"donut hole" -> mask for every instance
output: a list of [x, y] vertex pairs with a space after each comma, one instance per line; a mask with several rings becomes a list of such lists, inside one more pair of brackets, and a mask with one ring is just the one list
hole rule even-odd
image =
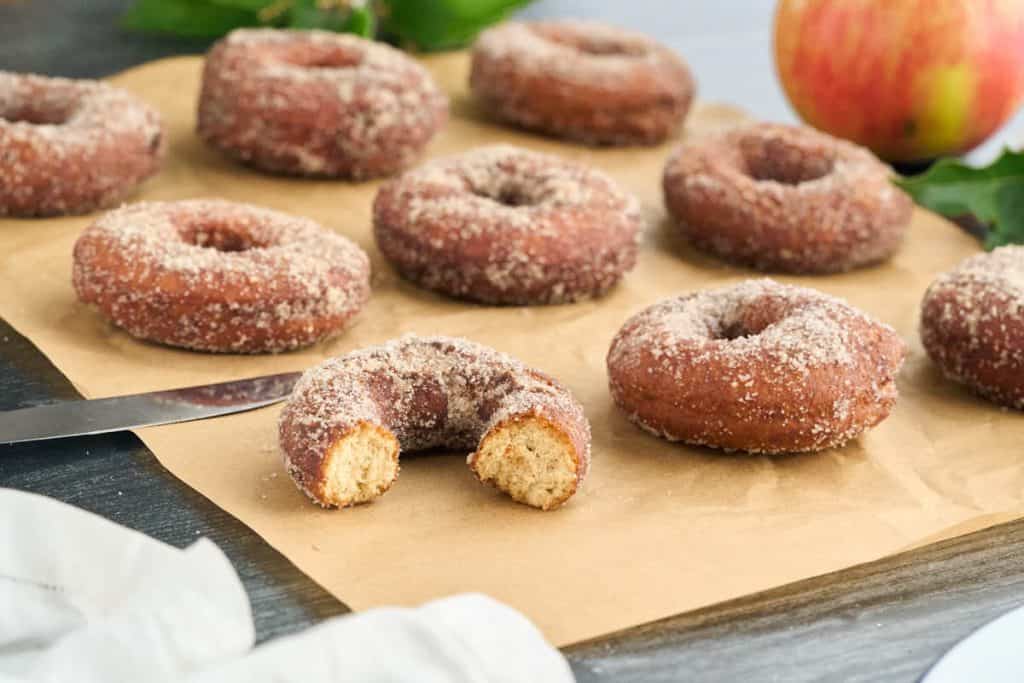
[[293, 50], [288, 56], [288, 61], [297, 66], [310, 69], [343, 69], [356, 67], [362, 62], [363, 56], [361, 52], [344, 46], [332, 45], [308, 45], [303, 45], [298, 49]]
[[768, 307], [758, 310], [749, 310], [740, 314], [738, 318], [722, 320], [719, 327], [713, 331], [711, 338], [724, 341], [733, 341], [750, 338], [757, 337], [774, 324], [779, 318], [776, 311], [772, 311]]
[[73, 109], [71, 105], [64, 107], [52, 107], [44, 109], [29, 107], [8, 111], [0, 110], [0, 119], [13, 123], [25, 123], [35, 125], [60, 125], [66, 123], [69, 119]]
[[234, 253], [263, 248], [270, 246], [267, 242], [256, 239], [252, 232], [233, 223], [209, 219], [191, 223], [179, 228], [179, 233], [183, 241], [197, 247], [228, 253]]
[[526, 194], [521, 188], [514, 186], [508, 186], [502, 188], [493, 200], [505, 206], [514, 207], [527, 206], [535, 203], [533, 199]]
[[748, 136], [740, 141], [740, 150], [746, 173], [757, 181], [771, 181], [786, 185], [796, 185], [821, 179], [832, 172], [834, 165], [834, 157], [818, 146], [799, 144], [796, 140], [777, 138], [764, 138], [757, 136]]
[[535, 193], [521, 182], [511, 179], [507, 179], [485, 186], [474, 186], [470, 189], [477, 196], [485, 198], [507, 207], [515, 208], [534, 205], [540, 202]]
[[733, 323], [722, 328], [715, 337], [717, 339], [729, 341], [757, 336], [761, 331], [753, 331], [738, 323]]
[[568, 30], [564, 27], [552, 26], [534, 26], [533, 31], [542, 37], [554, 43], [571, 48], [582, 54], [595, 57], [644, 57], [648, 51], [646, 46], [640, 41], [629, 40], [628, 37], [619, 36], [603, 35], [599, 32], [591, 32]]

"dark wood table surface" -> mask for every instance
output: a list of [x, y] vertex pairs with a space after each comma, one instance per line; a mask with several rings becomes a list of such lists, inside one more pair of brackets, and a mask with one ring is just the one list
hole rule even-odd
[[[1024, 523], [1009, 523], [880, 561], [660, 621], [565, 649], [579, 681], [917, 681], [943, 652], [982, 623], [1024, 602]], [[233, 563], [250, 595], [259, 641], [295, 631], [348, 609], [308, 579], [246, 527], [167, 473], [133, 434], [121, 434], [0, 448], [0, 485], [44, 494], [96, 513], [181, 548], [204, 535], [222, 547]], [[0, 69], [80, 77], [99, 77], [160, 56], [203, 51], [205, 43], [125, 34], [114, 23], [126, 0], [0, 0]], [[76, 398], [74, 387], [25, 339], [0, 320], [0, 410]], [[558, 3], [549, 1], [532, 10], [539, 15]]]

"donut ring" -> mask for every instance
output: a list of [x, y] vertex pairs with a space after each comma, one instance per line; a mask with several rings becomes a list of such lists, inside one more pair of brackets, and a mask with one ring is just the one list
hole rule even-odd
[[607, 359], [613, 401], [641, 428], [666, 439], [723, 449], [760, 453], [807, 452], [840, 446], [887, 418], [897, 398], [895, 379], [905, 354], [905, 346], [892, 328], [876, 321], [838, 299], [807, 288], [783, 285], [765, 278], [664, 300], [629, 319], [614, 337]]
[[338, 333], [361, 309], [369, 295], [369, 258], [356, 244], [312, 221], [250, 205], [218, 200], [190, 200], [171, 202], [137, 203], [105, 214], [84, 231], [75, 244], [73, 256], [73, 284], [80, 300], [97, 308], [102, 315], [132, 336], [168, 345], [203, 351], [246, 353], [278, 352], [307, 346]]
[[85, 213], [117, 203], [132, 192], [139, 184], [159, 170], [166, 145], [160, 117], [156, 111], [125, 91], [97, 81], [63, 79], [0, 71], [0, 216], [30, 217]]
[[666, 139], [678, 129], [690, 108], [696, 89], [688, 66], [676, 53], [643, 35], [591, 21], [544, 21], [540, 22], [507, 22], [482, 32], [473, 47], [470, 86], [477, 99], [495, 117], [520, 127], [586, 143], [618, 145], [654, 144]]
[[374, 226], [377, 245], [402, 276], [423, 287], [455, 297], [491, 304], [548, 304], [570, 302], [602, 294], [617, 283], [636, 263], [640, 226], [638, 202], [605, 174], [556, 157], [507, 146], [477, 148], [460, 156], [436, 160], [386, 183], [379, 191], [374, 201]]
[[796, 273], [834, 273], [872, 264], [888, 259], [901, 244], [912, 214], [913, 202], [890, 182], [890, 170], [865, 149], [811, 129], [763, 123], [744, 126], [712, 138], [683, 145], [668, 161], [662, 180], [667, 208], [685, 237], [697, 247], [732, 262], [763, 270]]
[[930, 357], [947, 377], [963, 384], [990, 401], [1024, 411], [1024, 246], [1005, 246], [989, 253], [972, 256], [934, 281], [925, 293], [922, 305], [920, 331], [923, 345]]
[[198, 135], [229, 157], [268, 172], [297, 175], [359, 179], [388, 175], [410, 164], [447, 120], [448, 102], [424, 67], [394, 48], [362, 38], [323, 31], [259, 29], [234, 30], [211, 48], [206, 61], [198, 110]]
[[279, 436], [286, 467], [299, 488], [324, 507], [343, 507], [373, 500], [387, 491], [397, 476], [399, 453], [434, 448], [473, 449], [467, 464], [481, 481], [500, 489], [519, 502], [546, 510], [559, 506], [575, 493], [588, 472], [590, 460], [590, 427], [578, 402], [558, 381], [502, 353], [461, 338], [407, 336], [376, 347], [366, 348], [329, 360], [303, 374], [280, 417]]

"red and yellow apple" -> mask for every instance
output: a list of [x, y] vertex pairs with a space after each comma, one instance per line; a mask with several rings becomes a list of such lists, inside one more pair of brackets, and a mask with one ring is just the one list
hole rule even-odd
[[965, 152], [983, 142], [1015, 112], [1024, 93], [1024, 0], [779, 0], [775, 19], [774, 44], [776, 67], [787, 96], [801, 118], [815, 127], [866, 146], [889, 161], [916, 161]]

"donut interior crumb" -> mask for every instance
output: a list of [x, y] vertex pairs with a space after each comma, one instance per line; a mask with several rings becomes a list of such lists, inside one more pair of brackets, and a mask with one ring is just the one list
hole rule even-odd
[[442, 448], [471, 453], [466, 463], [482, 482], [493, 486], [520, 502], [548, 510], [567, 501], [586, 477], [590, 460], [590, 429], [581, 405], [554, 379], [505, 354], [461, 338], [408, 336], [331, 359], [305, 372], [280, 416], [279, 437], [286, 468], [300, 489], [320, 505], [341, 507], [370, 500], [384, 493], [397, 473], [400, 453]]
[[485, 437], [475, 453], [470, 456], [470, 463], [481, 480], [507, 493], [516, 501], [544, 509], [549, 509], [559, 504], [573, 494], [576, 488], [578, 466], [574, 450], [567, 436], [545, 419], [533, 415], [495, 426]]
[[370, 501], [385, 492], [397, 477], [399, 469], [398, 457], [399, 442], [390, 432], [370, 423], [361, 423], [335, 443], [325, 456], [323, 467], [323, 503], [341, 507]]

